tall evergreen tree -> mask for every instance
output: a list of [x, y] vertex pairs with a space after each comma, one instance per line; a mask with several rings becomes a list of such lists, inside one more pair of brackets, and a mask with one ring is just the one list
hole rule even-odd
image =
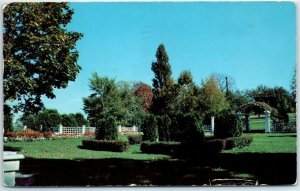
[[152, 88], [154, 95], [151, 110], [154, 114], [161, 115], [167, 114], [172, 111], [172, 101], [176, 96], [176, 89], [174, 85], [174, 81], [171, 76], [172, 74], [171, 67], [169, 63], [169, 58], [163, 44], [160, 44], [157, 50], [156, 55], [157, 61], [152, 63], [152, 67], [151, 68], [154, 73], [155, 76], [153, 80], [153, 90]]

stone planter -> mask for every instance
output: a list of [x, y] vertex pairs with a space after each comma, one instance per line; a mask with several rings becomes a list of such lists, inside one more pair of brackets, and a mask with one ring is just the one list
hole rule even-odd
[[17, 154], [16, 152], [4, 151], [3, 156], [3, 161], [4, 179], [4, 186], [15, 186], [15, 174], [17, 170], [18, 172], [20, 165], [20, 159], [24, 159], [24, 156], [21, 154]]

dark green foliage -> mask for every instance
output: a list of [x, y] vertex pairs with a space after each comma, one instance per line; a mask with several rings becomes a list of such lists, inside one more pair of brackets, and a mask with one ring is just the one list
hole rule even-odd
[[154, 95], [152, 100], [152, 104], [150, 110], [153, 114], [160, 115], [168, 114], [172, 113], [174, 109], [172, 107], [173, 102], [177, 95], [176, 96], [177, 92], [175, 85], [174, 87], [174, 81], [171, 76], [172, 74], [171, 67], [169, 63], [169, 59], [167, 53], [163, 44], [160, 44], [157, 50], [156, 55], [157, 61], [152, 63], [151, 71], [152, 70], [153, 71], [155, 76], [153, 80], [153, 88], [152, 90]]
[[269, 88], [269, 87], [264, 86], [260, 85], [255, 89], [251, 91], [248, 91], [248, 95], [257, 102], [264, 102], [277, 110], [276, 114], [271, 117], [275, 117], [278, 121], [286, 122], [285, 123], [289, 121], [288, 114], [290, 112], [295, 108], [295, 103], [291, 94], [286, 90], [282, 87]]
[[12, 132], [14, 128], [13, 127], [13, 115], [11, 111], [10, 107], [5, 104], [4, 105], [4, 130], [6, 132]]
[[176, 93], [176, 97], [172, 102], [172, 104], [176, 113], [180, 113], [198, 112], [200, 115], [200, 112], [204, 110], [201, 106], [201, 101], [199, 96], [200, 92], [200, 88], [194, 84], [192, 75], [190, 71], [182, 71], [178, 79], [178, 84], [175, 84]]
[[57, 110], [55, 109], [44, 109], [42, 110], [36, 114], [27, 115], [23, 115], [21, 119], [22, 123], [28, 127], [26, 128], [29, 128], [33, 130], [40, 131], [42, 128], [42, 131], [51, 131], [51, 127], [58, 127], [61, 122], [61, 117]]
[[252, 143], [253, 139], [253, 137], [251, 136], [244, 136], [240, 137], [236, 137], [228, 138], [226, 140], [226, 145], [225, 149], [227, 150], [235, 148], [242, 148], [248, 146]]
[[143, 153], [154, 154], [172, 154], [176, 153], [179, 148], [180, 144], [179, 142], [143, 142], [141, 145], [141, 150]]
[[143, 134], [143, 141], [156, 141], [158, 138], [158, 130], [156, 117], [153, 115], [151, 114], [146, 117], [145, 118], [141, 127]]
[[76, 42], [82, 37], [82, 33], [68, 31], [66, 26], [71, 20], [74, 12], [67, 3], [9, 3], [3, 10], [3, 49], [4, 69], [3, 82], [4, 102], [10, 101], [14, 101], [13, 107], [15, 112], [22, 111], [27, 115], [31, 113], [36, 113], [44, 107], [41, 97], [44, 96], [51, 99], [55, 98], [54, 89], [66, 88], [69, 81], [74, 81], [81, 68], [77, 63], [79, 54], [76, 48]]
[[203, 144], [203, 151], [207, 153], [219, 153], [223, 151], [226, 147], [226, 140], [223, 140], [218, 139], [214, 140], [208, 141]]
[[95, 125], [97, 125], [96, 128], [95, 138], [98, 140], [115, 140], [118, 138], [117, 127], [116, 121], [114, 117], [110, 116], [105, 119], [99, 120], [98, 124]]
[[[248, 98], [245, 94], [246, 93], [236, 90], [238, 91], [232, 91], [228, 92], [227, 97], [227, 99], [229, 103], [231, 109], [238, 112], [239, 111], [243, 109], [242, 107], [248, 103], [250, 102], [249, 96]], [[259, 112], [255, 112], [258, 114], [259, 114]]]
[[182, 141], [188, 143], [194, 144], [197, 143], [201, 143], [204, 139], [204, 132], [202, 126], [202, 121], [200, 116], [195, 112], [191, 113], [185, 114], [180, 113], [176, 115], [173, 119], [173, 122], [171, 132], [171, 136], [172, 140], [178, 141]]
[[226, 145], [226, 141], [224, 140], [219, 140], [221, 139], [217, 140], [206, 141], [199, 144], [190, 144], [182, 143], [179, 148], [178, 152], [176, 152], [176, 156], [180, 158], [200, 159], [212, 157], [208, 155], [215, 155], [221, 152], [222, 152]]
[[128, 141], [118, 140], [82, 140], [82, 144], [84, 148], [93, 150], [106, 151], [118, 152], [122, 152], [127, 150], [129, 146]]
[[61, 122], [62, 126], [67, 127], [78, 127], [77, 121], [76, 120], [75, 115], [71, 114], [62, 114], [61, 117]]
[[131, 88], [129, 83], [123, 83], [119, 82], [118, 85], [114, 80], [107, 77], [100, 77], [97, 73], [93, 73], [92, 77], [89, 84], [92, 94], [86, 98], [83, 98], [84, 106], [84, 110], [88, 115], [88, 120], [92, 126], [96, 126], [99, 119], [104, 119], [110, 116], [113, 116], [118, 124], [126, 125], [131, 123], [135, 123], [135, 115], [142, 111], [142, 101], [134, 95], [134, 91]]
[[160, 89], [165, 86], [166, 86], [167, 82], [171, 77], [172, 73], [170, 64], [169, 63], [169, 59], [167, 53], [163, 44], [160, 44], [157, 50], [156, 55], [157, 61], [152, 63], [152, 67], [151, 68], [155, 75], [155, 77], [153, 80], [153, 91], [155, 96], [156, 96], [160, 93]]
[[76, 114], [71, 114], [74, 115], [75, 121], [76, 119], [76, 124], [79, 126], [87, 125], [86, 126], [88, 125], [88, 121], [87, 121], [82, 113], [74, 113]]
[[142, 142], [142, 135], [138, 134], [136, 135], [128, 135], [128, 140], [130, 145], [138, 144]]
[[216, 116], [215, 121], [215, 131], [214, 133], [215, 137], [221, 138], [236, 137], [240, 136], [242, 133], [242, 122], [240, 118], [234, 111], [230, 110], [224, 110]]
[[166, 115], [162, 115], [164, 116], [158, 117], [157, 116], [158, 128], [159, 141], [169, 141], [171, 139], [170, 134], [170, 130], [172, 122], [170, 118]]

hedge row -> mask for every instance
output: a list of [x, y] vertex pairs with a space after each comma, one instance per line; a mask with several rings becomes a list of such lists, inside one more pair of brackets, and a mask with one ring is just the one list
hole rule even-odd
[[172, 154], [176, 152], [177, 152], [178, 148], [179, 148], [180, 142], [143, 142], [141, 145], [141, 150], [143, 153], [152, 154]]
[[242, 148], [248, 146], [252, 143], [253, 139], [253, 137], [251, 136], [244, 136], [242, 137], [233, 137], [225, 139], [216, 139], [208, 141], [206, 142], [210, 143], [208, 142], [215, 144], [215, 147], [217, 147], [221, 148], [225, 150], [229, 150], [235, 148]]
[[122, 152], [127, 150], [129, 145], [128, 142], [129, 141], [117, 140], [82, 140], [82, 144], [84, 148], [94, 150], [105, 151]]
[[227, 150], [235, 148], [242, 148], [248, 146], [252, 143], [253, 139], [253, 137], [251, 136], [244, 136], [242, 137], [235, 137], [226, 139], [226, 145], [225, 149]]
[[177, 142], [143, 142], [141, 145], [141, 151], [145, 153], [152, 154], [174, 154], [184, 156], [199, 156], [207, 154], [216, 154], [222, 152], [223, 150], [227, 150], [235, 148], [241, 148], [249, 145], [253, 141], [253, 137], [249, 136], [244, 136], [246, 137], [236, 137], [225, 139], [215, 139], [203, 142], [199, 142], [198, 144], [189, 144]]
[[128, 140], [130, 145], [138, 144], [142, 142], [142, 135], [137, 134], [135, 135], [128, 135]]

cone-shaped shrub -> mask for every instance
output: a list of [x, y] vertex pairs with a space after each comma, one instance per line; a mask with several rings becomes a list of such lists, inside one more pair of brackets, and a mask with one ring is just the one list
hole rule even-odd
[[150, 114], [151, 115], [146, 116], [142, 124], [141, 129], [142, 127], [143, 137], [143, 141], [156, 141], [158, 137], [158, 130], [156, 117], [154, 115]]
[[170, 141], [171, 137], [170, 139], [170, 129], [172, 122], [170, 118], [169, 119], [168, 115], [164, 115], [162, 116], [158, 118], [157, 117], [158, 127], [159, 140], [162, 141]]

